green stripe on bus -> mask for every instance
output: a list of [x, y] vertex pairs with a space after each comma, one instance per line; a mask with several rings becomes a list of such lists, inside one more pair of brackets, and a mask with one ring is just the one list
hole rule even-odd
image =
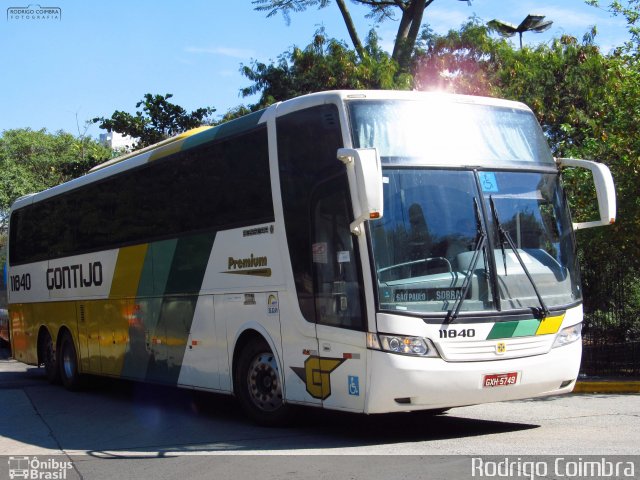
[[164, 295], [191, 293], [199, 293], [201, 289], [202, 283], [212, 248], [215, 237], [215, 233], [204, 234], [185, 237], [178, 239], [169, 274], [165, 289], [163, 293]]
[[170, 239], [150, 244], [145, 260], [141, 277], [136, 296], [139, 298], [162, 295], [164, 293], [170, 272], [177, 243], [177, 239]]
[[534, 336], [540, 324], [540, 320], [535, 319], [523, 320], [519, 322], [517, 327], [512, 336], [515, 337]]
[[186, 150], [211, 141], [217, 140], [251, 130], [257, 125], [265, 110], [261, 110], [202, 132], [187, 138], [181, 146], [181, 150]]
[[527, 320], [504, 322], [495, 323], [487, 337], [487, 340], [531, 336], [535, 336], [540, 324], [540, 320], [534, 319]]
[[517, 327], [519, 322], [517, 321], [513, 321], [509, 322], [501, 322], [495, 323], [492, 329], [487, 337], [487, 340], [497, 339], [504, 338], [511, 338]]

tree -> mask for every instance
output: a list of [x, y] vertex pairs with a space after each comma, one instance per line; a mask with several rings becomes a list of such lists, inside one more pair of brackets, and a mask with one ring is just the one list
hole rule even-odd
[[189, 113], [182, 107], [167, 101], [174, 95], [170, 94], [162, 95], [153, 95], [148, 93], [136, 104], [136, 108], [142, 107], [142, 111], [136, 111], [135, 115], [117, 109], [110, 118], [99, 117], [92, 119], [92, 123], [99, 123], [100, 128], [130, 136], [138, 141], [134, 148], [140, 148], [148, 146], [183, 132], [208, 123], [210, 115], [215, 112], [215, 108], [209, 107], [199, 108]]
[[[432, 4], [434, 0], [351, 0], [355, 3], [369, 7], [370, 11], [368, 17], [373, 18], [380, 22], [386, 19], [394, 19], [397, 12], [400, 16], [397, 33], [391, 58], [398, 64], [400, 72], [408, 72], [411, 64], [411, 56], [422, 26], [422, 22], [425, 9]], [[267, 18], [281, 12], [288, 24], [290, 20], [290, 13], [303, 11], [310, 7], [324, 8], [331, 4], [331, 0], [252, 0], [256, 11], [267, 11]], [[364, 60], [367, 53], [363, 46], [344, 0], [335, 0], [338, 6], [351, 40], [360, 60]], [[460, 0], [469, 3], [471, 0]]]
[[[638, 194], [640, 175], [640, 48], [639, 37], [607, 54], [603, 54], [595, 43], [596, 29], [587, 32], [581, 40], [565, 35], [548, 43], [515, 51], [508, 42], [492, 40], [484, 26], [470, 22], [459, 31], [452, 31], [443, 36], [427, 35], [422, 50], [416, 57], [415, 83], [422, 88], [437, 86], [457, 93], [477, 93], [522, 101], [532, 107], [540, 122], [555, 156], [593, 159], [608, 165], [614, 177], [618, 207], [618, 219], [612, 227], [588, 229], [577, 233], [584, 290], [586, 318], [585, 325], [598, 335], [623, 341], [640, 337], [640, 324], [638, 317], [640, 302], [639, 276], [640, 270], [640, 200]], [[563, 178], [575, 221], [591, 220], [598, 216], [590, 173], [581, 169], [569, 169], [564, 172]], [[632, 11], [622, 10], [631, 27], [640, 17], [640, 0], [633, 0]]]
[[490, 96], [499, 94], [495, 87], [495, 82], [490, 73], [490, 66], [494, 53], [503, 41], [494, 40], [489, 36], [487, 27], [474, 17], [461, 26], [460, 30], [450, 30], [446, 35], [437, 35], [428, 28], [424, 29], [417, 43], [412, 70], [414, 81], [414, 88], [418, 90], [429, 90], [448, 91], [454, 93]]
[[254, 84], [241, 90], [244, 97], [261, 92], [260, 102], [250, 107], [253, 111], [278, 101], [313, 92], [334, 89], [405, 89], [411, 88], [411, 75], [398, 75], [398, 65], [384, 52], [379, 48], [374, 31], [370, 33], [365, 49], [367, 53], [364, 59], [359, 59], [355, 51], [348, 48], [343, 42], [326, 37], [324, 30], [320, 30], [314, 35], [312, 43], [302, 50], [296, 47], [281, 55], [276, 63], [266, 64], [256, 61], [250, 66], [243, 66], [241, 72]]
[[43, 190], [69, 180], [87, 172], [92, 167], [111, 158], [111, 150], [88, 137], [77, 138], [70, 134], [60, 131], [54, 134], [49, 133], [44, 129], [37, 131], [26, 129], [5, 130], [0, 137], [0, 196], [0, 251], [5, 242], [11, 204], [18, 198], [26, 194]]

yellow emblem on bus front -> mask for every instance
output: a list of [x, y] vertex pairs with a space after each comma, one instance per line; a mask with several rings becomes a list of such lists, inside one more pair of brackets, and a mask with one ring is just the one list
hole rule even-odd
[[496, 354], [504, 354], [506, 351], [506, 344], [503, 342], [498, 342], [496, 345]]

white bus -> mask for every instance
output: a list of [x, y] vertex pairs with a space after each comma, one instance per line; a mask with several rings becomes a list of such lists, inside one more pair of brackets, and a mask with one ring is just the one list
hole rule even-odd
[[[367, 413], [426, 410], [571, 392], [578, 374], [581, 354], [582, 298], [573, 229], [614, 222], [615, 197], [609, 169], [593, 162], [554, 159], [532, 112], [523, 104], [496, 99], [411, 92], [367, 91], [334, 91], [298, 97], [214, 128], [199, 129], [101, 165], [83, 177], [16, 201], [11, 210], [9, 242], [9, 310], [13, 356], [25, 363], [43, 366], [50, 380], [76, 389], [83, 374], [102, 375], [234, 394], [250, 417], [264, 424], [277, 424], [287, 416], [293, 404]], [[564, 165], [591, 169], [598, 194], [600, 220], [572, 225], [559, 172]]]

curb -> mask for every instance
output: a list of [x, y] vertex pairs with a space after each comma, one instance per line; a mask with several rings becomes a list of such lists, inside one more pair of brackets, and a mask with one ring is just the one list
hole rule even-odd
[[607, 380], [581, 381], [579, 380], [576, 384], [572, 392], [573, 393], [640, 393], [640, 381], [615, 381]]

